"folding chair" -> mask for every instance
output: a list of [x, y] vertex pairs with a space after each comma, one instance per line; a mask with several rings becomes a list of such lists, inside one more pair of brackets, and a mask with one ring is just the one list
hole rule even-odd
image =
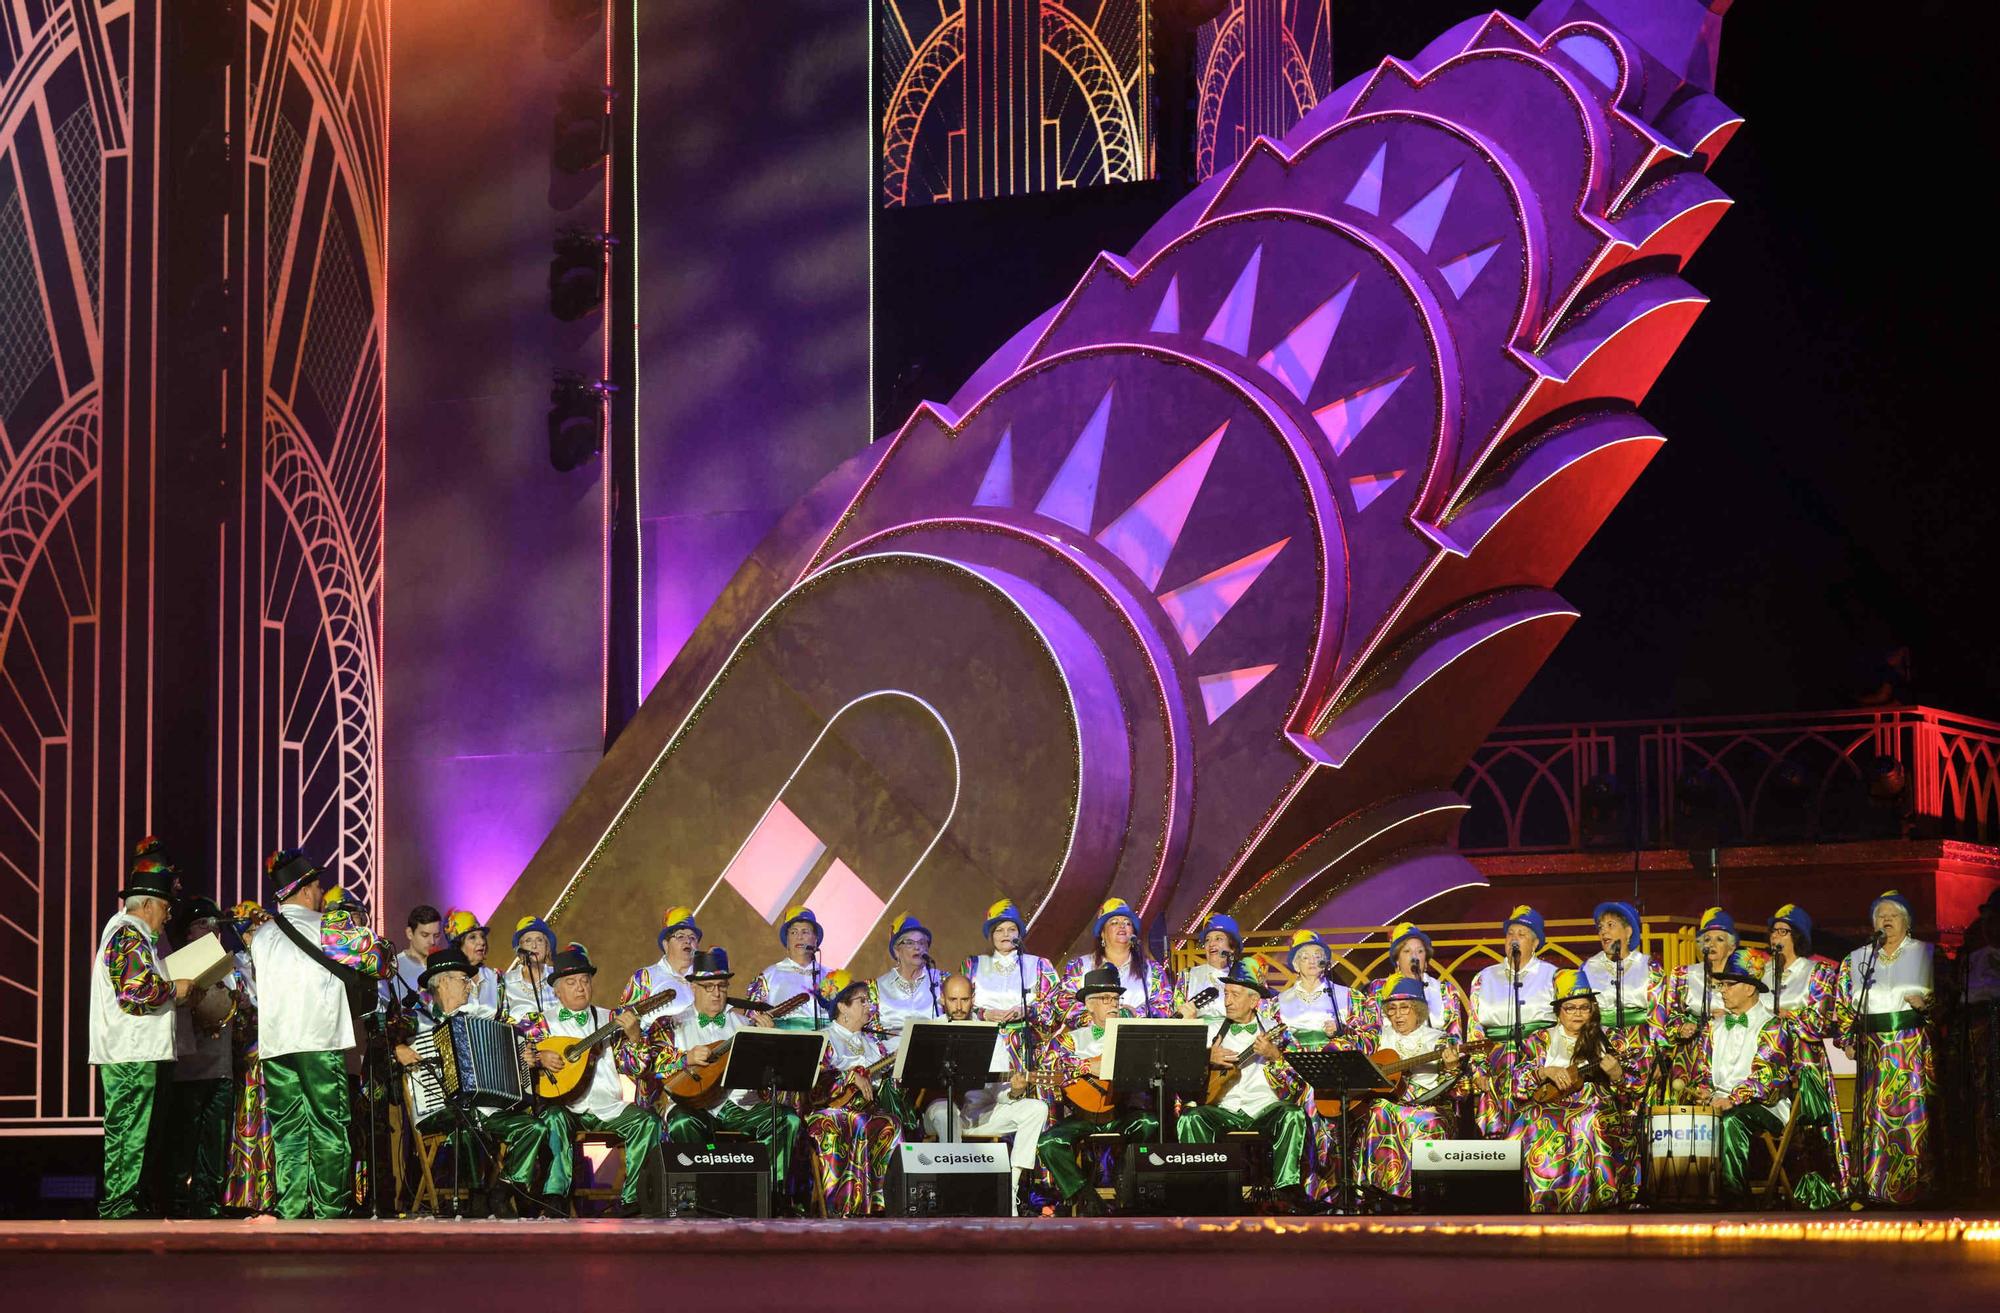
[[1758, 1139], [1771, 1157], [1770, 1169], [1761, 1186], [1752, 1187], [1752, 1197], [1769, 1207], [1790, 1208], [1794, 1202], [1793, 1187], [1785, 1165], [1800, 1114], [1800, 1100], [1795, 1096], [1791, 1103], [1790, 1112], [1780, 1135], [1774, 1138], [1769, 1130], [1758, 1132]]

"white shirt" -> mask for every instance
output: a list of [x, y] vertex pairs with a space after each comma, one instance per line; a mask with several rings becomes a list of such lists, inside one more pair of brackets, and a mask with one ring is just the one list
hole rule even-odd
[[890, 1034], [887, 1043], [888, 1051], [893, 1052], [900, 1046], [902, 1028], [910, 1019], [935, 1019], [943, 1014], [940, 1009], [943, 973], [933, 968], [925, 968], [912, 980], [906, 979], [895, 969], [877, 978], [875, 985], [880, 1023]]
[[393, 960], [393, 977], [382, 981], [378, 992], [384, 1001], [412, 1010], [421, 1008], [421, 990], [418, 981], [427, 964], [423, 959], [413, 955], [407, 948], [397, 954]]
[[1257, 1117], [1281, 1101], [1271, 1085], [1264, 1057], [1248, 1052], [1256, 1036], [1251, 1033], [1227, 1033], [1228, 1021], [1226, 1017], [1217, 1017], [1209, 1021], [1209, 1041], [1212, 1046], [1219, 1041], [1227, 1051], [1239, 1055], [1239, 1075], [1221, 1095], [1218, 1107], [1250, 1117]]
[[[873, 1064], [888, 1055], [888, 1048], [875, 1037], [848, 1030], [834, 1021], [826, 1029], [827, 1054], [825, 1061], [832, 1070], [843, 1073], [856, 1067], [865, 1067]], [[885, 1070], [870, 1077], [877, 1082], [888, 1077], [890, 1072]]]
[[477, 968], [474, 978], [472, 1001], [482, 1006], [485, 1010], [481, 1015], [497, 1018], [502, 1000], [502, 984], [500, 974], [491, 967], [483, 964]]
[[[1514, 973], [1504, 961], [1480, 970], [1474, 981], [1475, 1021], [1482, 1029], [1511, 1028], [1515, 1022]], [[1530, 961], [1520, 971], [1520, 1019], [1524, 1026], [1554, 1022], [1553, 998], [1556, 967], [1538, 958]]]
[[[766, 1006], [777, 1006], [802, 993], [815, 994], [815, 967], [810, 964], [802, 966], [788, 957], [779, 960], [760, 973], [759, 979], [764, 983]], [[796, 1009], [773, 1023], [779, 1028], [798, 1029], [814, 1029], [816, 1016], [821, 1027], [831, 1022], [829, 1011], [809, 998]]]
[[[974, 1007], [979, 1010], [998, 1012], [1014, 1008], [1031, 1007], [1040, 989], [1044, 964], [1041, 958], [1030, 956], [1026, 959], [1018, 951], [980, 955], [973, 961]], [[1024, 987], [1027, 1001], [1023, 1001]]]
[[1183, 997], [1191, 1000], [1204, 989], [1213, 988], [1217, 991], [1214, 997], [1197, 1008], [1197, 1017], [1210, 1020], [1224, 1016], [1224, 1004], [1221, 985], [1223, 972], [1203, 960], [1190, 967], [1183, 980]]
[[1706, 976], [1707, 967], [1704, 959], [1676, 968], [1677, 977], [1685, 983], [1679, 999], [1682, 1009], [1689, 1014], [1700, 1013], [1705, 995], [1710, 1016], [1718, 1016], [1727, 1011], [1722, 999], [1720, 986]]
[[[1762, 1025], [1771, 1018], [1772, 1012], [1759, 1001], [1747, 1014], [1748, 1025], [1732, 1027], [1725, 1023], [1726, 1015], [1710, 1020], [1710, 1085], [1718, 1094], [1730, 1095], [1750, 1077], [1758, 1049]], [[1789, 1119], [1791, 1101], [1788, 1095], [1767, 1106], [1782, 1121]]]
[[548, 963], [537, 964], [534, 983], [530, 985], [525, 965], [517, 962], [501, 978], [501, 992], [508, 1018], [519, 1021], [534, 1013], [551, 1014], [560, 1006], [552, 986], [547, 979]]
[[[1450, 1042], [1448, 1034], [1435, 1026], [1421, 1025], [1405, 1036], [1387, 1028], [1381, 1039], [1381, 1047], [1393, 1050], [1399, 1059], [1409, 1059], [1432, 1052]], [[1407, 1097], [1414, 1098], [1434, 1088], [1444, 1076], [1440, 1058], [1406, 1071], [1403, 1089]]]
[[1329, 986], [1323, 978], [1310, 993], [1305, 991], [1303, 979], [1298, 979], [1277, 995], [1276, 1000], [1279, 1017], [1293, 1031], [1318, 1031], [1330, 1034], [1345, 1025], [1352, 1015], [1352, 993], [1347, 987], [1336, 984]]
[[[1886, 952], [1876, 954], [1872, 979], [1867, 992], [1866, 1015], [1877, 1015], [1913, 1009], [1916, 999], [1930, 992], [1933, 984], [1932, 945], [1906, 937], [1892, 960]], [[1857, 1007], [1861, 1004], [1862, 987], [1870, 955], [1875, 951], [1870, 944], [1850, 952], [1847, 961], [1846, 984]]]
[[171, 1061], [175, 1056], [175, 1008], [171, 1000], [142, 1015], [129, 1014], [120, 1007], [103, 957], [116, 930], [129, 926], [138, 930], [149, 946], [155, 972], [164, 980], [169, 979], [156, 934], [144, 921], [121, 910], [109, 920], [99, 938], [92, 966], [89, 1033], [90, 1063], [96, 1065], [135, 1062]]
[[[625, 1105], [611, 1047], [617, 1042], [615, 1038], [606, 1041], [596, 1053], [588, 1077], [562, 1105], [572, 1113], [588, 1113], [607, 1121], [619, 1115]], [[588, 1009], [590, 1020], [584, 1023], [563, 1019], [559, 1005], [543, 1016], [551, 1035], [581, 1038], [606, 1023], [610, 1017], [608, 1010], [594, 1006]]]
[[[258, 984], [260, 1060], [306, 1052], [343, 1052], [357, 1047], [355, 1024], [343, 982], [315, 959], [302, 952], [277, 925], [264, 926], [251, 940], [251, 953]], [[281, 905], [277, 914], [286, 917], [309, 944], [320, 943], [322, 915], [296, 904]]]
[[635, 973], [633, 996], [636, 1002], [656, 996], [664, 990], [674, 990], [674, 1001], [663, 1005], [655, 1014], [642, 1020], [642, 1024], [651, 1025], [654, 1017], [674, 1018], [694, 1007], [692, 987], [685, 977], [662, 956], [659, 960]]
[[1608, 1022], [1621, 999], [1628, 1014], [1636, 1009], [1650, 1009], [1655, 1001], [1649, 992], [1650, 960], [1643, 951], [1628, 950], [1615, 966], [1607, 954], [1601, 951], [1584, 962], [1581, 969], [1597, 995], [1596, 1001]]
[[[1796, 1013], [1806, 1006], [1815, 963], [1810, 958], [1796, 958], [1785, 968], [1783, 982], [1779, 992], [1779, 999], [1787, 1013]], [[1767, 968], [1762, 977], [1769, 982], [1774, 972]]]

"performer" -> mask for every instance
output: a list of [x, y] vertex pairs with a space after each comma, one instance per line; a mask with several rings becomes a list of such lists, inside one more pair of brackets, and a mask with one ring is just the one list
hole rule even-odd
[[1848, 954], [1840, 981], [1839, 1017], [1846, 1054], [1856, 1062], [1856, 1143], [1850, 1154], [1859, 1201], [1905, 1206], [1929, 1197], [1935, 1179], [1930, 1142], [1936, 1084], [1929, 1016], [1933, 995], [1933, 946], [1914, 939], [1910, 905], [1899, 892], [1891, 889], [1875, 900], [1869, 912], [1875, 941]]
[[[1313, 930], [1296, 930], [1287, 951], [1287, 963], [1295, 979], [1275, 997], [1276, 1012], [1296, 1047], [1305, 1050], [1343, 1049], [1373, 1051], [1376, 1027], [1371, 1015], [1356, 1015], [1362, 1003], [1354, 992], [1330, 979], [1331, 953], [1324, 940]], [[1340, 1137], [1340, 1118], [1320, 1116], [1310, 1096], [1305, 1104], [1313, 1147], [1305, 1190], [1320, 1203], [1330, 1200], [1339, 1188], [1338, 1172], [1345, 1155]]]
[[[700, 944], [702, 933], [691, 908], [679, 906], [667, 909], [656, 943], [661, 955], [658, 960], [635, 971], [620, 1000], [621, 1007], [651, 998], [670, 989], [675, 997], [648, 1017], [645, 1024], [648, 1033], [665, 1044], [675, 1018], [693, 1008], [693, 991], [685, 975]], [[649, 1068], [638, 1081], [642, 1103], [657, 1107], [662, 1093]]]
[[1353, 1170], [1364, 1188], [1379, 1202], [1405, 1210], [1414, 1196], [1410, 1157], [1417, 1139], [1446, 1139], [1454, 1137], [1456, 1120], [1448, 1099], [1440, 1097], [1458, 1075], [1462, 1058], [1452, 1037], [1428, 1021], [1428, 997], [1421, 981], [1398, 973], [1386, 978], [1381, 997], [1386, 1026], [1383, 1047], [1395, 1051], [1398, 1061], [1419, 1058], [1443, 1048], [1441, 1056], [1410, 1069], [1393, 1094], [1372, 1099], [1357, 1139]]
[[[744, 1024], [728, 1004], [728, 983], [733, 976], [725, 949], [698, 950], [687, 972], [695, 1006], [673, 1020], [668, 1041], [656, 1058], [657, 1076], [663, 1081], [687, 1072], [698, 1071], [724, 1060], [724, 1045]], [[801, 1114], [789, 1106], [771, 1106], [760, 1090], [732, 1090], [711, 1108], [701, 1109], [675, 1101], [666, 1116], [666, 1139], [677, 1144], [709, 1143], [718, 1129], [769, 1141], [772, 1145], [774, 1181], [788, 1183], [802, 1126]], [[817, 921], [807, 923], [816, 931]]]
[[[452, 1137], [454, 1163], [471, 1166], [476, 1157], [462, 1140], [461, 1128], [449, 1109], [442, 1106], [443, 1090], [437, 1079], [437, 1028], [448, 1018], [461, 1014], [497, 1021], [497, 1010], [475, 998], [476, 966], [462, 948], [454, 945], [434, 951], [414, 984], [427, 998], [426, 1011], [407, 1043], [397, 1045], [393, 1054], [417, 1085], [427, 1086], [440, 1105], [414, 1122], [417, 1133], [446, 1132]], [[553, 1106], [525, 1109], [491, 1109], [468, 1107], [464, 1113], [478, 1130], [495, 1135], [503, 1147], [503, 1179], [517, 1189], [514, 1212], [522, 1215], [521, 1201], [534, 1198], [537, 1162], [542, 1159], [543, 1197], [558, 1198], [566, 1192], [571, 1145], [567, 1114]], [[521, 1042], [524, 1059], [532, 1061], [532, 1049], [525, 1037]]]
[[1979, 918], [1965, 938], [1964, 998], [1967, 1005], [1966, 1036], [1961, 1065], [1970, 1091], [1970, 1104], [1973, 1189], [1984, 1194], [2000, 1187], [2000, 891], [1988, 896], [1980, 910]]
[[[610, 1042], [609, 1053], [597, 1054], [586, 1077], [566, 1100], [556, 1106], [570, 1120], [561, 1126], [560, 1141], [567, 1147], [573, 1122], [589, 1130], [614, 1134], [622, 1145], [625, 1167], [623, 1185], [615, 1216], [638, 1216], [638, 1193], [645, 1173], [640, 1169], [662, 1137], [661, 1119], [647, 1108], [623, 1101], [618, 1075], [637, 1077], [657, 1060], [662, 1046], [641, 1034], [637, 1017], [629, 1010], [610, 1011], [593, 1005], [595, 967], [583, 945], [573, 943], [552, 958], [547, 975], [557, 1003], [555, 1011], [516, 1025], [532, 1044], [553, 1035], [580, 1039], [615, 1019], [623, 1032]], [[549, 1177], [549, 1195], [560, 1198], [571, 1186], [571, 1155], [557, 1152]], [[538, 1066], [551, 1071], [564, 1067], [563, 1057], [553, 1051], [537, 1053]]]
[[1785, 904], [1773, 914], [1767, 926], [1772, 959], [1762, 978], [1774, 990], [1781, 975], [1782, 991], [1771, 995], [1780, 1005], [1774, 1009], [1791, 1034], [1789, 1049], [1796, 1063], [1795, 1092], [1801, 1103], [1801, 1126], [1822, 1138], [1833, 1169], [1833, 1186], [1842, 1199], [1851, 1196], [1853, 1181], [1847, 1141], [1833, 1103], [1834, 1079], [1827, 1045], [1839, 1038], [1839, 962], [1812, 953], [1813, 918], [1795, 904]]
[[[1469, 1030], [1469, 1003], [1455, 982], [1434, 967], [1435, 951], [1431, 937], [1414, 923], [1404, 922], [1392, 928], [1390, 950], [1394, 968], [1392, 975], [1402, 975], [1422, 983], [1427, 1003], [1427, 1023], [1447, 1033], [1454, 1041], [1462, 1044]], [[1389, 1032], [1381, 1004], [1386, 995], [1387, 977], [1364, 987], [1357, 995], [1357, 1030], [1385, 1043]]]
[[386, 978], [391, 970], [391, 947], [355, 918], [321, 914], [323, 870], [297, 850], [277, 850], [266, 859], [266, 876], [279, 910], [271, 925], [251, 942], [259, 1003], [259, 1046], [274, 1141], [277, 1212], [282, 1219], [346, 1217], [351, 1208], [350, 1093], [344, 1055], [357, 1046], [349, 985], [368, 984]]
[[905, 913], [892, 927], [888, 939], [892, 970], [876, 978], [869, 986], [871, 1009], [869, 1025], [887, 1032], [883, 1040], [888, 1052], [895, 1053], [900, 1048], [902, 1028], [913, 1018], [934, 1019], [943, 1015], [939, 990], [944, 975], [932, 964], [929, 952], [933, 936], [914, 915]]
[[[1089, 1134], [1110, 1131], [1129, 1141], [1147, 1142], [1158, 1137], [1160, 1118], [1150, 1109], [1143, 1094], [1121, 1094], [1111, 1112], [1087, 1115], [1071, 1105], [1061, 1119], [1044, 1133], [1039, 1149], [1040, 1165], [1048, 1172], [1052, 1185], [1073, 1216], [1098, 1215], [1104, 1210], [1078, 1159], [1078, 1142]], [[1129, 983], [1117, 965], [1111, 962], [1086, 972], [1076, 992], [1084, 1009], [1085, 1023], [1055, 1037], [1048, 1046], [1044, 1068], [1052, 1083], [1064, 1085], [1086, 1078], [1101, 1082], [1099, 1062], [1107, 1026], [1121, 1010]]]
[[461, 950], [474, 967], [473, 1000], [484, 1006], [497, 1018], [501, 1011], [503, 987], [500, 975], [487, 961], [490, 944], [490, 927], [469, 910], [453, 909], [447, 916], [445, 922], [446, 943]]
[[1663, 984], [1663, 970], [1640, 948], [1643, 920], [1637, 908], [1620, 900], [1599, 903], [1592, 913], [1601, 947], [1581, 968], [1594, 993], [1601, 1026], [1623, 1069], [1634, 1078], [1605, 1085], [1610, 1101], [1603, 1108], [1602, 1130], [1610, 1143], [1618, 1170], [1621, 1201], [1628, 1206], [1637, 1202], [1642, 1187], [1643, 1155], [1639, 1150], [1651, 1065], [1652, 1015]]
[[1481, 1134], [1486, 1138], [1503, 1138], [1514, 1121], [1512, 1069], [1529, 1035], [1549, 1028], [1555, 1023], [1552, 1003], [1555, 968], [1537, 956], [1546, 941], [1543, 915], [1528, 905], [1516, 906], [1503, 923], [1508, 959], [1479, 971], [1471, 988], [1472, 1039], [1491, 1041], [1495, 1047], [1475, 1059], [1475, 1118]]
[[382, 996], [394, 1009], [420, 1010], [421, 1000], [416, 982], [424, 970], [428, 957], [442, 942], [442, 918], [435, 906], [420, 904], [410, 910], [406, 925], [407, 938], [405, 948], [394, 958], [394, 975], [382, 986]]
[[1267, 1025], [1259, 1007], [1275, 993], [1248, 964], [1238, 961], [1220, 979], [1225, 1014], [1209, 1021], [1209, 1066], [1212, 1072], [1235, 1073], [1212, 1102], [1183, 1109], [1175, 1123], [1180, 1142], [1213, 1143], [1225, 1131], [1255, 1130], [1271, 1140], [1273, 1202], [1288, 1212], [1314, 1211], [1314, 1205], [1304, 1188], [1309, 1137], [1307, 1115], [1300, 1102], [1306, 1087], [1283, 1056], [1283, 1045], [1289, 1042], [1281, 1025]]
[[1147, 958], [1140, 921], [1125, 900], [1114, 897], [1103, 902], [1093, 925], [1096, 949], [1073, 959], [1067, 964], [1052, 1014], [1045, 1019], [1044, 1030], [1050, 1033], [1077, 1028], [1087, 1011], [1081, 991], [1087, 973], [1109, 966], [1116, 971], [1122, 984], [1121, 1007], [1125, 1014], [1144, 1017], [1168, 1017], [1175, 1014], [1173, 978], [1164, 966]]
[[1604, 1028], [1598, 998], [1589, 975], [1583, 970], [1558, 970], [1553, 995], [1557, 1025], [1529, 1036], [1519, 1062], [1512, 1068], [1512, 1096], [1518, 1111], [1508, 1137], [1521, 1140], [1529, 1211], [1539, 1213], [1607, 1212], [1623, 1203], [1621, 1157], [1633, 1151], [1635, 1140], [1623, 1127], [1625, 1101], [1620, 1092], [1636, 1085], [1636, 1072], [1623, 1064], [1617, 1044]]
[[820, 989], [821, 977], [818, 955], [824, 932], [811, 908], [802, 905], [789, 908], [779, 928], [779, 937], [787, 955], [759, 973], [746, 992], [748, 998], [767, 1005], [778, 1005], [804, 993], [810, 1004], [774, 1020], [758, 1013], [757, 1025], [792, 1030], [820, 1030], [828, 1021]]
[[103, 1101], [104, 1186], [98, 1209], [100, 1218], [126, 1218], [154, 1209], [149, 1194], [155, 1184], [167, 1123], [165, 1103], [175, 1052], [175, 1011], [193, 1000], [193, 981], [170, 979], [158, 943], [169, 914], [173, 876], [162, 866], [150, 863], [130, 874], [117, 895], [124, 904], [101, 931], [92, 965], [89, 1022], [90, 1063], [97, 1068]]
[[[1012, 1192], [1013, 1214], [1019, 1216], [1026, 1179], [1035, 1169], [1040, 1140], [1049, 1120], [1049, 1104], [1033, 1095], [1019, 1047], [1009, 1042], [1009, 1033], [1003, 1030], [994, 1050], [990, 1074], [1002, 1077], [964, 1091], [955, 1109], [959, 1139], [1001, 1139], [1011, 1137]], [[948, 1021], [972, 1021], [976, 1011], [977, 988], [974, 981], [961, 974], [947, 977], [941, 991]], [[937, 1098], [924, 1109], [923, 1120], [931, 1140], [945, 1141], [950, 1128], [952, 1110], [944, 1098]]]
[[[1708, 1105], [1715, 1112], [1717, 1147], [1724, 1201], [1740, 1205], [1749, 1195], [1748, 1165], [1751, 1141], [1760, 1131], [1779, 1136], [1792, 1113], [1795, 1032], [1778, 1022], [1760, 996], [1768, 992], [1761, 959], [1738, 949], [1712, 971], [1714, 988], [1723, 998], [1724, 1011], [1707, 1022], [1690, 1051], [1692, 1055], [1690, 1093], [1695, 1103]], [[1791, 1173], [1794, 1195], [1810, 1207], [1823, 1208], [1837, 1201], [1835, 1193], [1817, 1163]], [[1795, 1133], [1793, 1142], [1801, 1162], [1806, 1158], [1806, 1147]]]
[[[234, 1005], [235, 980], [225, 977], [209, 990], [200, 1008], [193, 1006], [175, 1009], [176, 1057], [169, 1102], [166, 1159], [170, 1217], [213, 1218], [219, 1213], [228, 1160], [233, 1104], [233, 1040], [228, 1028]], [[170, 937], [181, 947], [218, 933], [221, 912], [210, 899], [199, 897], [184, 901], [172, 919]], [[213, 1017], [196, 1015], [212, 1004], [220, 1005]]]
[[532, 1023], [559, 1007], [548, 976], [550, 960], [554, 951], [555, 934], [539, 916], [526, 916], [519, 920], [510, 941], [517, 958], [502, 976], [502, 998], [501, 1017], [517, 1027]]
[[993, 951], [967, 958], [963, 973], [974, 986], [974, 1013], [980, 1020], [1000, 1023], [1012, 1070], [1033, 1070], [1039, 1018], [1046, 1016], [1054, 1005], [1059, 975], [1048, 959], [1024, 952], [1025, 917], [1010, 899], [992, 903], [982, 930]]
[[[814, 1211], [821, 1217], [883, 1216], [886, 1212], [886, 1187], [890, 1167], [902, 1143], [900, 1116], [880, 1097], [889, 1091], [884, 1070], [871, 1077], [869, 1067], [886, 1059], [890, 1051], [883, 1042], [865, 1031], [871, 1011], [870, 982], [854, 980], [848, 972], [839, 968], [824, 975], [822, 990], [830, 1018], [822, 1060], [825, 1075], [803, 1127], [812, 1169]], [[834, 1106], [830, 1101], [840, 1094], [849, 1099], [843, 1106]]]
[[1650, 1028], [1656, 1059], [1665, 1065], [1656, 1075], [1671, 1102], [1680, 1103], [1690, 1082], [1693, 1044], [1707, 1018], [1720, 1014], [1724, 1009], [1712, 973], [1737, 949], [1740, 939], [1733, 917], [1718, 906], [1706, 909], [1697, 923], [1696, 943], [1701, 958], [1676, 968], [1666, 979], [1656, 999]]
[[270, 921], [270, 914], [258, 903], [244, 900], [230, 911], [240, 948], [235, 952], [236, 1008], [231, 1023], [234, 1079], [232, 1124], [223, 1207], [251, 1215], [272, 1213], [276, 1206], [274, 1151], [258, 1042], [258, 1013], [255, 977], [249, 946], [255, 935]]
[[[1200, 936], [1204, 958], [1187, 969], [1174, 996], [1174, 1011], [1183, 1018], [1212, 1020], [1224, 1015], [1222, 983], [1242, 954], [1241, 933], [1235, 918], [1217, 912], [1205, 923]], [[1216, 995], [1198, 1009], [1189, 1005], [1187, 1001], [1211, 986], [1216, 989]]]

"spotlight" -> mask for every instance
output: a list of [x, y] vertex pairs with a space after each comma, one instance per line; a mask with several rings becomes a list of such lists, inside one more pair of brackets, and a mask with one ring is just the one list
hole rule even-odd
[[571, 371], [557, 371], [551, 391], [547, 423], [550, 462], [557, 471], [572, 471], [601, 452], [604, 408], [614, 387], [603, 380], [591, 381]]
[[1901, 797], [1907, 785], [1906, 772], [1901, 762], [1893, 756], [1878, 754], [1871, 759], [1865, 772], [1865, 779], [1869, 797], [1879, 802], [1892, 802]]
[[1676, 783], [1676, 833], [1682, 843], [1691, 848], [1711, 848], [1721, 841], [1721, 786], [1713, 771], [1706, 767], [1690, 767], [1682, 772]]
[[552, 160], [558, 170], [567, 174], [579, 174], [599, 165], [610, 152], [611, 118], [607, 104], [616, 89], [599, 84], [572, 83], [564, 87], [558, 95], [552, 130]]
[[567, 227], [555, 239], [548, 277], [550, 313], [563, 322], [573, 322], [597, 310], [603, 304], [603, 278], [607, 249], [615, 240], [608, 234], [594, 234]]
[[1619, 782], [1613, 774], [1603, 773], [1591, 777], [1582, 790], [1582, 807], [1580, 820], [1581, 840], [1584, 847], [1623, 847], [1627, 841], [1625, 830], [1625, 798]]

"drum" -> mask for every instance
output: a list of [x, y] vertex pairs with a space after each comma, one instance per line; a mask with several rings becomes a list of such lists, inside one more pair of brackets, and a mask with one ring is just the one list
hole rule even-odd
[[1646, 1172], [1653, 1204], [1698, 1207], [1712, 1206], [1718, 1198], [1719, 1164], [1714, 1112], [1710, 1108], [1682, 1105], [1654, 1105], [1649, 1112], [1650, 1141]]
[[218, 985], [207, 990], [193, 1008], [193, 1019], [197, 1028], [203, 1033], [212, 1035], [219, 1032], [233, 1017], [237, 1005], [233, 991]]

